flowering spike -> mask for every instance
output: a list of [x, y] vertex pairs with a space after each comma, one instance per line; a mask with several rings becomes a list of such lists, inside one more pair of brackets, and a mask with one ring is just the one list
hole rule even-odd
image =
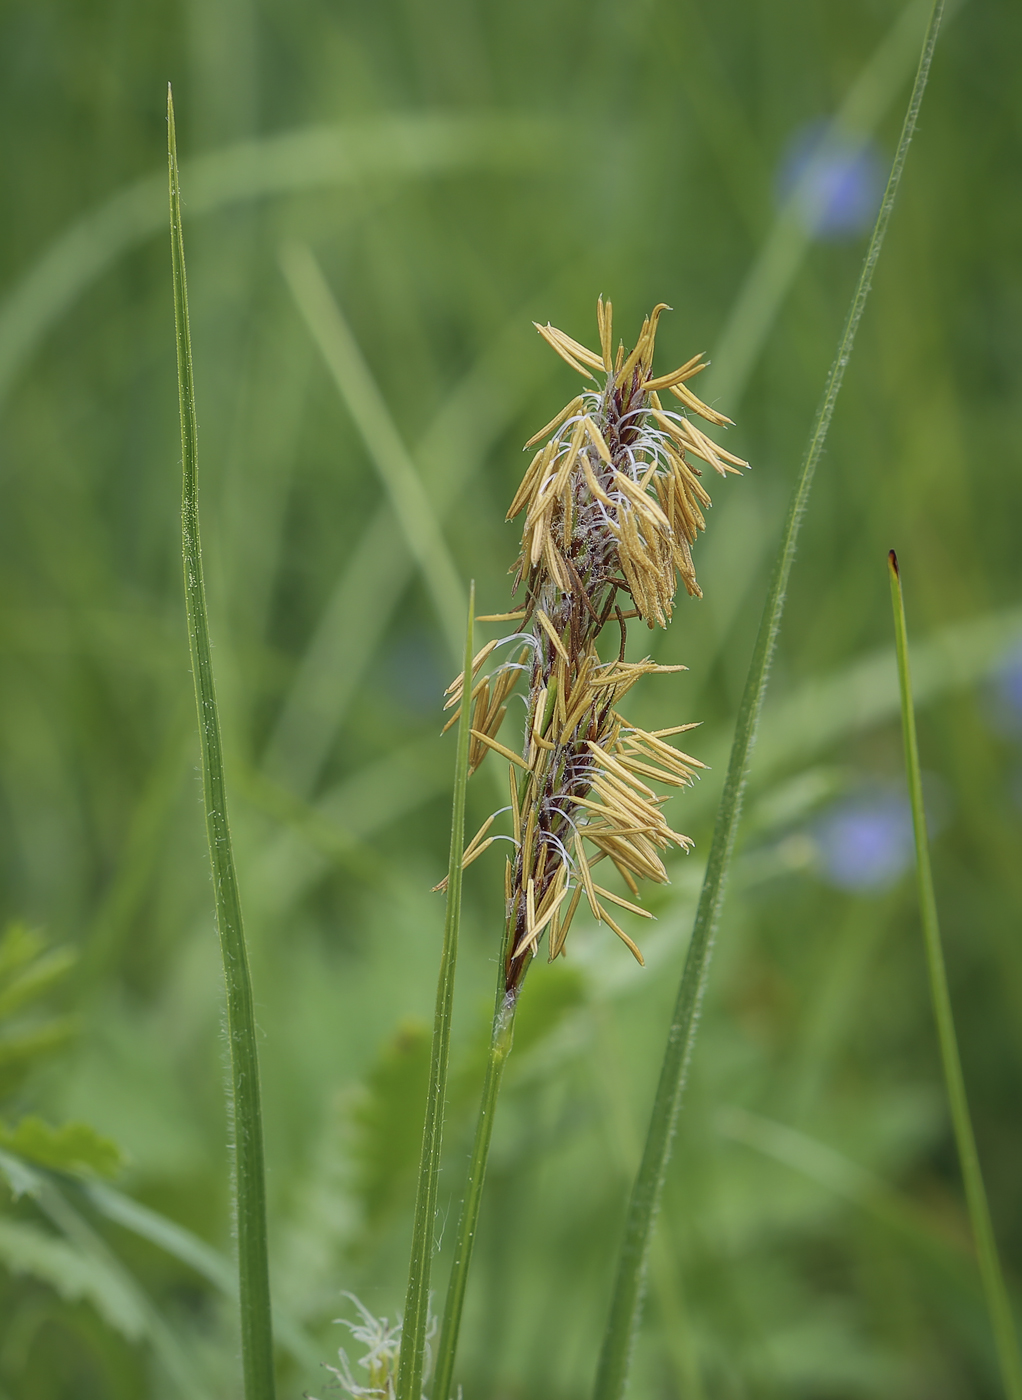
[[[536, 328], [559, 356], [589, 380], [596, 371], [604, 383], [577, 396], [526, 445], [539, 447], [513, 500], [509, 519], [525, 510], [521, 552], [513, 573], [526, 598], [519, 612], [521, 654], [480, 681], [474, 677], [493, 648], [482, 650], [473, 669], [472, 768], [492, 750], [511, 764], [512, 857], [506, 872], [505, 990], [511, 1005], [544, 933], [551, 961], [563, 952], [569, 927], [584, 893], [593, 916], [621, 938], [641, 964], [642, 952], [606, 911], [609, 904], [648, 919], [649, 911], [593, 882], [591, 867], [610, 859], [634, 899], [639, 897], [638, 880], [667, 881], [662, 855], [673, 845], [687, 851], [692, 841], [668, 827], [654, 783], [674, 787], [689, 785], [703, 765], [665, 741], [691, 725], [649, 732], [627, 724], [617, 705], [643, 675], [685, 669], [625, 660], [627, 619], [666, 627], [674, 606], [678, 574], [689, 594], [701, 597], [690, 554], [710, 502], [689, 453], [724, 475], [748, 464], [715, 444], [690, 421], [690, 412], [719, 427], [731, 422], [684, 387], [707, 363], [700, 353], [669, 374], [651, 376], [660, 304], [648, 315], [630, 354], [621, 346], [612, 360], [612, 305], [598, 299], [599, 355], [549, 324]], [[497, 738], [510, 690], [522, 675], [528, 679], [528, 713], [522, 757]], [[610, 622], [620, 631], [618, 656], [604, 662], [596, 641]], [[467, 865], [492, 843], [488, 821], [464, 853]], [[685, 411], [665, 411], [657, 390], [669, 389]], [[463, 702], [464, 682], [461, 676], [449, 690], [448, 707]]]

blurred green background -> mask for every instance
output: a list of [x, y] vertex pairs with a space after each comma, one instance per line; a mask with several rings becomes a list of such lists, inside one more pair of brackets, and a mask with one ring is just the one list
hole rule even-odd
[[[640, 723], [704, 722], [689, 747], [714, 767], [667, 812], [698, 844], [654, 893], [646, 970], [580, 917], [565, 962], [531, 971], [499, 1116], [458, 1373], [467, 1397], [584, 1397], [591, 1383], [626, 1193], [648, 1112], [737, 704], [786, 498], [860, 262], [913, 74], [929, 5], [805, 0], [299, 3], [265, 0], [6, 0], [0, 9], [0, 451], [0, 913], [16, 927], [0, 947], [0, 1144], [47, 1165], [19, 1121], [86, 1122], [124, 1154], [111, 1189], [82, 1172], [32, 1178], [36, 1192], [0, 1202], [0, 1395], [15, 1400], [238, 1395], [236, 1327], [221, 1278], [231, 1248], [220, 968], [205, 843], [179, 565], [179, 449], [164, 165], [166, 82], [177, 104], [199, 405], [204, 543], [235, 833], [261, 1023], [274, 1287], [282, 1311], [281, 1396], [327, 1395], [352, 1290], [378, 1315], [401, 1308], [441, 920], [453, 743], [438, 723], [466, 581], [475, 577], [481, 611], [504, 610], [518, 531], [502, 519], [524, 464], [520, 445], [576, 391], [575, 377], [534, 334], [533, 318], [593, 344], [597, 293], [614, 299], [617, 332], [630, 341], [651, 304], [665, 300], [658, 368], [710, 351], [698, 391], [737, 420], [726, 441], [754, 470], [721, 484], [696, 561], [706, 599], [682, 601], [670, 632], [629, 641], [691, 671], [645, 683], [629, 713]], [[884, 554], [899, 549], [913, 637], [941, 913], [963, 1057], [996, 1227], [1013, 1288], [1022, 1262], [1022, 945], [1022, 606], [1018, 547], [1022, 192], [1022, 11], [1008, 0], [969, 0], [948, 16], [900, 197], [802, 536], [744, 827], [654, 1253], [632, 1393], [638, 1397], [982, 1397], [1000, 1394], [940, 1079], [911, 874]], [[500, 929], [500, 862], [492, 852], [468, 873], [436, 1282], [442, 1288], [479, 1082]], [[419, 568], [391, 503], [413, 464], [447, 542]], [[470, 830], [497, 804], [488, 764], [470, 786]]]

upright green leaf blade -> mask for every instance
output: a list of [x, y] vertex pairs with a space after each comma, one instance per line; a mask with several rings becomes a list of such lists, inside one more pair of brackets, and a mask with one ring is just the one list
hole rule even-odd
[[422, 1387], [429, 1304], [429, 1291], [439, 1179], [444, 1107], [448, 1074], [454, 981], [460, 922], [466, 798], [471, 714], [474, 601], [474, 582], [470, 587], [464, 655], [463, 692], [458, 730], [443, 947], [438, 981], [426, 1107], [397, 1385], [397, 1400], [420, 1400]]
[[171, 237], [183, 467], [182, 530], [184, 574], [189, 637], [200, 734], [206, 826], [215, 893], [216, 918], [224, 965], [232, 1094], [242, 1362], [246, 1400], [275, 1400], [266, 1221], [265, 1176], [256, 1029], [252, 988], [228, 818], [220, 727], [216, 699], [202, 569], [198, 508], [197, 427], [173, 104], [168, 88], [168, 123]]
[[917, 881], [932, 1000], [951, 1115], [984, 1292], [992, 1324], [1004, 1390], [1010, 1400], [1022, 1400], [1022, 1358], [996, 1244], [973, 1128], [959, 1053], [943, 955], [928, 843], [909, 666], [906, 622], [899, 567], [894, 550], [888, 556], [900, 686], [903, 738], [915, 840]]
[[432, 1400], [449, 1400], [468, 1276], [478, 1223], [497, 1099], [507, 1058], [512, 1047], [517, 1000], [508, 1001], [505, 994], [504, 951], [502, 946], [498, 967], [497, 1003], [493, 1022], [485, 1076], [464, 1196], [457, 1229], [454, 1252], [437, 1350], [437, 1364], [432, 1391]]
[[917, 119], [943, 11], [943, 0], [935, 0], [923, 42], [921, 57], [889, 179], [792, 496], [741, 701], [724, 786], [691, 939], [668, 1036], [643, 1156], [633, 1187], [594, 1391], [594, 1400], [621, 1400], [626, 1388], [632, 1347], [641, 1314], [642, 1288], [651, 1231], [658, 1206], [695, 1036], [727, 875], [735, 843], [753, 743], [767, 685], [801, 521], [869, 291]]

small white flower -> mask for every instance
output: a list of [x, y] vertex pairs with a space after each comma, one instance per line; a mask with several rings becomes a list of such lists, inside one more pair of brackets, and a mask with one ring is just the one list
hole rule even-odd
[[[349, 1297], [363, 1319], [357, 1323], [341, 1317], [335, 1321], [347, 1327], [354, 1340], [369, 1348], [356, 1365], [367, 1372], [366, 1384], [355, 1380], [347, 1354], [342, 1347], [338, 1353], [339, 1365], [325, 1367], [337, 1380], [341, 1389], [358, 1400], [394, 1400], [402, 1331], [402, 1320], [399, 1314], [391, 1324], [386, 1317], [376, 1318], [355, 1295], [347, 1291], [343, 1296]], [[427, 1336], [424, 1379], [429, 1375], [431, 1358], [428, 1343], [436, 1333], [436, 1318], [430, 1315]]]

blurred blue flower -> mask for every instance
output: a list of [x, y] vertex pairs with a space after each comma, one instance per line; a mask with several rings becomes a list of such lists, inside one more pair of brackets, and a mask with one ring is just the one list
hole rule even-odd
[[1007, 736], [1018, 736], [1022, 731], [1022, 644], [1017, 644], [1004, 657], [994, 673], [992, 689], [992, 719], [997, 729]]
[[423, 715], [439, 713], [446, 679], [437, 659], [431, 640], [424, 632], [407, 633], [396, 640], [386, 660], [386, 682], [391, 695], [412, 712]]
[[834, 805], [819, 820], [814, 831], [823, 877], [836, 887], [851, 891], [879, 890], [895, 882], [914, 860], [914, 843], [911, 810], [907, 796], [896, 792], [884, 791], [854, 796]]
[[797, 191], [796, 212], [807, 230], [817, 237], [835, 239], [854, 237], [871, 227], [878, 211], [886, 177], [886, 167], [874, 145], [847, 135], [833, 133], [827, 122], [815, 122], [796, 131], [789, 141], [779, 167], [776, 191], [781, 202]]

